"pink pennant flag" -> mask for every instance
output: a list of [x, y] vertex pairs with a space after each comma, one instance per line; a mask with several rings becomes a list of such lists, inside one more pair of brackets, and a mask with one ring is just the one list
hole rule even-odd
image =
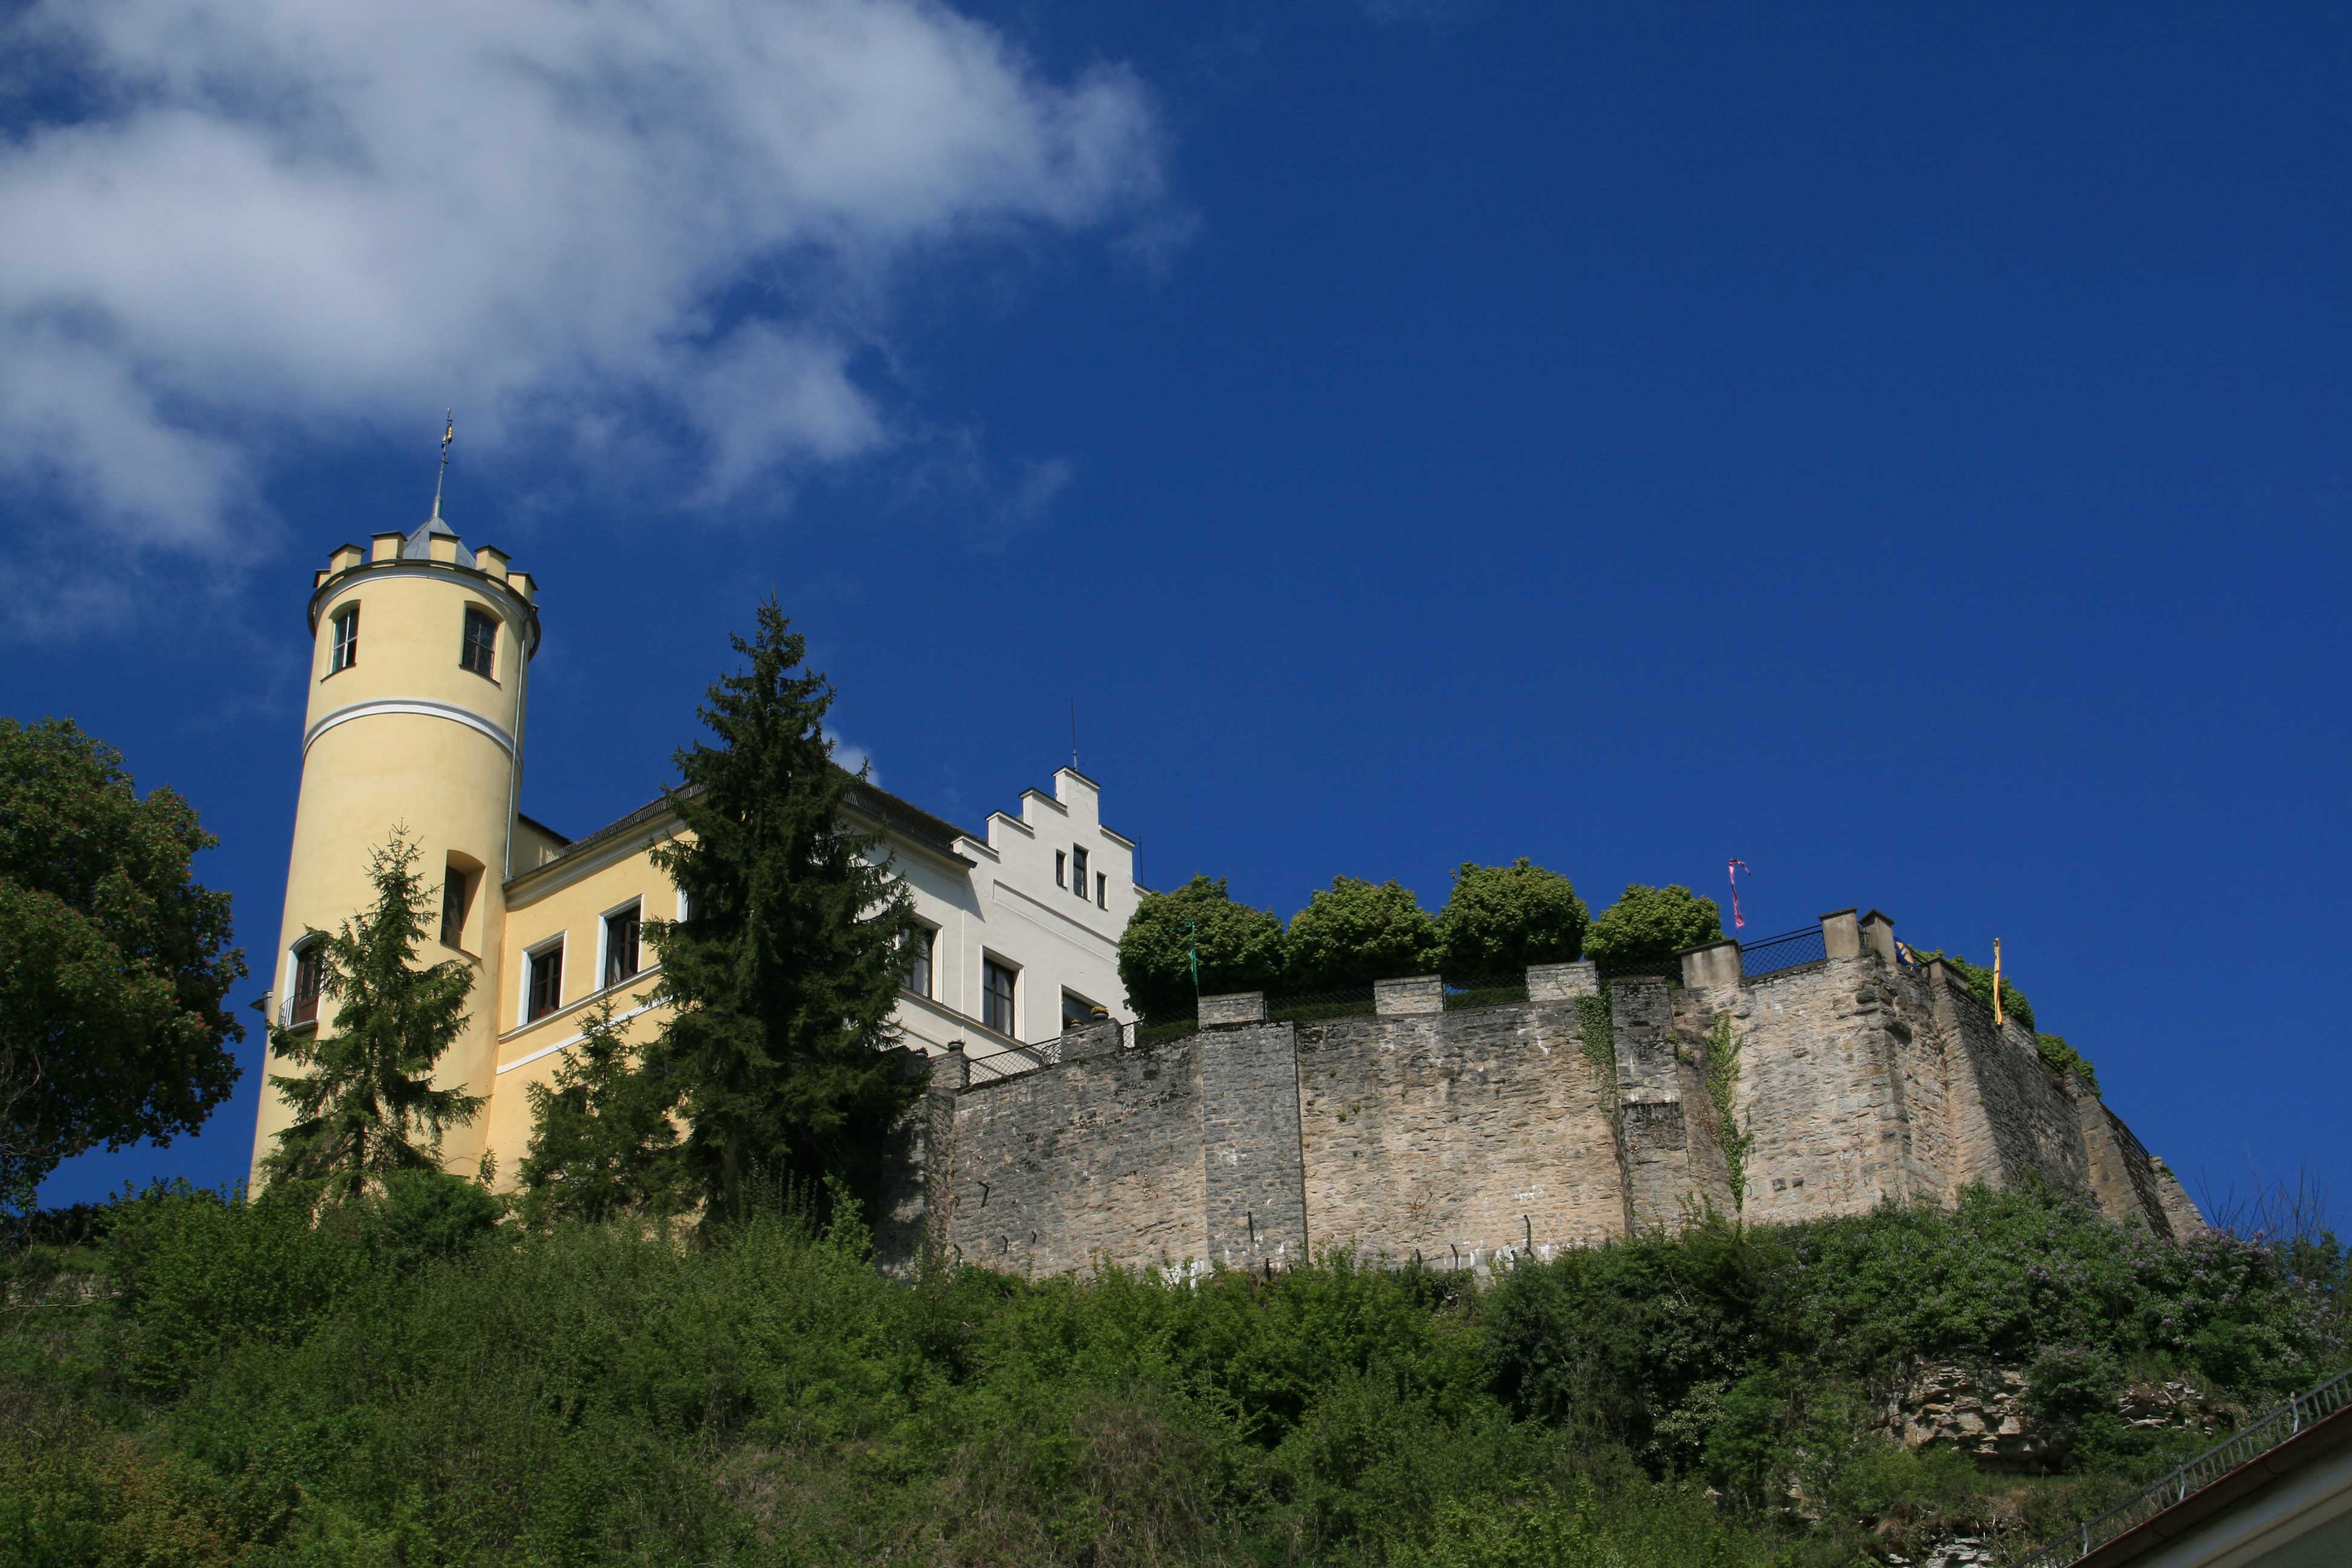
[[1744, 929], [1744, 917], [1740, 911], [1736, 878], [1740, 871], [1748, 870], [1752, 876], [1752, 870], [1744, 861], [1735, 858], [1727, 861], [1727, 873], [1730, 884], [1735, 930]]

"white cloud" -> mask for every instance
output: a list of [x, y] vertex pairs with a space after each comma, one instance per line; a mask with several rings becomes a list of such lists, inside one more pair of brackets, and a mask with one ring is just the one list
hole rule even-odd
[[[885, 448], [903, 433], [849, 368], [861, 348], [888, 344], [892, 278], [908, 259], [1013, 229], [1165, 228], [1160, 129], [1148, 93], [1117, 67], [1052, 81], [995, 31], [928, 0], [424, 0], [367, 5], [295, 0], [37, 0], [0, 39], [0, 50], [92, 86], [83, 118], [19, 126], [0, 157], [0, 466], [56, 493], [78, 522], [140, 543], [197, 551], [217, 543], [279, 441], [329, 439], [366, 424], [420, 422], [455, 396], [469, 444], [531, 430], [635, 428], [643, 414], [698, 453], [705, 500]], [[1045, 464], [1016, 489], [1007, 515], [1043, 504], [1067, 477]]]

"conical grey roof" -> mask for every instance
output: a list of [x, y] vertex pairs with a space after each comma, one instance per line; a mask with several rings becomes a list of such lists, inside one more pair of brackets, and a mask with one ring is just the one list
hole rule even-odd
[[[400, 554], [404, 558], [427, 558], [430, 554], [429, 543], [432, 537], [437, 535], [448, 537], [455, 542], [459, 538], [455, 530], [436, 514], [405, 537]], [[459, 542], [456, 549], [456, 563], [470, 567], [475, 564], [474, 554]]]

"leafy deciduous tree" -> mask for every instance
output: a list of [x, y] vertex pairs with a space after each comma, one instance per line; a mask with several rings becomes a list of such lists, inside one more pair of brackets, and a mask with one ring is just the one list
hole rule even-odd
[[915, 922], [905, 888], [877, 861], [879, 841], [845, 826], [842, 809], [857, 781], [835, 765], [822, 723], [835, 695], [824, 675], [803, 669], [805, 646], [772, 598], [759, 607], [757, 637], [730, 639], [751, 667], [715, 681], [698, 712], [718, 744], [698, 743], [677, 753], [683, 787], [668, 794], [687, 835], [654, 853], [686, 898], [687, 920], [646, 923], [664, 965], [658, 997], [676, 1005], [646, 1058], [677, 1088], [688, 1128], [680, 1162], [712, 1221], [734, 1217], [766, 1184], [840, 1175], [859, 1183], [877, 1171], [887, 1128], [919, 1091], [886, 1047]]
[[314, 1030], [270, 1026], [271, 1052], [303, 1071], [269, 1079], [297, 1114], [263, 1163], [273, 1178], [322, 1182], [328, 1203], [352, 1200], [380, 1190], [386, 1178], [401, 1171], [438, 1170], [440, 1143], [446, 1130], [472, 1121], [485, 1097], [433, 1085], [434, 1068], [465, 1026], [475, 975], [471, 963], [457, 958], [418, 969], [414, 958], [437, 903], [417, 871], [418, 850], [404, 828], [395, 828], [386, 846], [371, 853], [370, 878], [376, 893], [373, 904], [331, 934], [320, 934], [321, 1008]]
[[535, 1121], [527, 1153], [518, 1171], [524, 1219], [541, 1226], [566, 1217], [599, 1223], [626, 1214], [659, 1216], [679, 1207], [676, 1089], [659, 1066], [642, 1066], [615, 1021], [609, 995], [583, 1016], [582, 1039], [560, 1062], [551, 1084], [532, 1084], [527, 1091]]
[[1410, 890], [1392, 880], [1380, 885], [1343, 876], [1336, 878], [1330, 889], [1315, 891], [1307, 907], [1293, 916], [1285, 938], [1285, 968], [1291, 984], [1301, 989], [1346, 986], [1426, 973], [1438, 955], [1436, 927]]
[[163, 1142], [198, 1127], [230, 1091], [239, 1071], [228, 1048], [245, 1031], [220, 1005], [229, 986], [247, 973], [242, 952], [230, 947], [230, 899], [192, 880], [193, 856], [215, 845], [184, 799], [161, 786], [138, 798], [118, 752], [62, 719], [28, 726], [0, 717], [0, 1205], [28, 1209], [40, 1182], [62, 1159], [101, 1144], [114, 1148], [142, 1138]]
[[1532, 964], [1570, 962], [1580, 956], [1588, 922], [1587, 909], [1567, 877], [1535, 865], [1524, 856], [1507, 866], [1482, 866], [1465, 861], [1456, 871], [1451, 896], [1436, 921], [1444, 970], [1448, 974], [1465, 978], [1503, 973]]
[[1190, 1016], [1196, 1001], [1191, 955], [1197, 948], [1201, 994], [1265, 989], [1282, 976], [1282, 924], [1271, 911], [1251, 908], [1229, 898], [1226, 879], [1197, 875], [1174, 890], [1143, 895], [1118, 944], [1118, 970], [1131, 1006], [1147, 1018], [1166, 1019]]
[[1682, 884], [1658, 888], [1629, 883], [1618, 900], [1595, 919], [1584, 941], [1586, 953], [1603, 968], [1669, 962], [1682, 950], [1722, 939], [1720, 908], [1714, 900], [1697, 896]]

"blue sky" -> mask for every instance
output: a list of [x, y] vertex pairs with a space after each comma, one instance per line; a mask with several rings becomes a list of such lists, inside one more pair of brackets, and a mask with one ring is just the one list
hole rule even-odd
[[[448, 514], [543, 585], [525, 809], [578, 833], [650, 799], [752, 604], [772, 585], [841, 689], [837, 727], [892, 789], [971, 826], [1066, 759], [1075, 700], [1082, 761], [1156, 886], [1206, 869], [1285, 916], [1337, 873], [1402, 880], [1435, 909], [1456, 863], [1527, 855], [1571, 876], [1596, 910], [1632, 879], [1721, 890], [1727, 857], [1746, 858], [1750, 936], [1874, 905], [1910, 941], [1984, 956], [1996, 934], [2042, 1020], [2097, 1062], [2111, 1102], [2197, 1193], [2307, 1168], [2343, 1184], [2347, 1103], [2344, 651], [2352, 347], [2350, 16], [2338, 7], [1231, 5], [586, 4], [319, 8], [280, 0], [16, 5], [0, 59], [0, 711], [70, 714], [194, 801], [221, 841], [200, 874], [231, 891], [249, 950], [274, 941], [298, 771], [309, 575], [333, 543], [423, 518], [444, 405], [457, 405]], [[74, 1162], [44, 1193], [65, 1202], [152, 1174], [241, 1174], [259, 1089], [256, 1037], [239, 1095], [197, 1139]]]

